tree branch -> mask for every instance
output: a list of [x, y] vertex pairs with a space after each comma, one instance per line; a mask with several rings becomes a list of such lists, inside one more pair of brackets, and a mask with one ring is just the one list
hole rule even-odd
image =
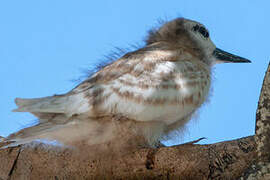
[[[65, 179], [91, 178], [96, 179], [102, 178], [115, 179], [127, 179], [132, 177], [135, 179], [153, 178], [154, 179], [168, 179], [176, 177], [182, 177], [182, 179], [195, 179], [232, 178], [239, 177], [246, 168], [255, 161], [256, 157], [254, 137], [247, 137], [241, 139], [208, 145], [201, 145], [187, 144], [170, 147], [164, 147], [157, 149], [142, 149], [135, 152], [127, 154], [119, 158], [104, 159], [98, 160], [81, 160], [77, 155], [73, 155], [71, 151], [67, 150], [63, 151], [49, 151], [45, 148], [41, 146], [34, 148], [23, 148], [19, 147], [8, 149], [0, 150], [0, 177], [3, 179], [10, 177], [10, 170], [13, 167], [12, 179], [48, 179], [52, 178]], [[12, 165], [16, 162], [15, 167]], [[20, 151], [20, 156], [17, 155]]]

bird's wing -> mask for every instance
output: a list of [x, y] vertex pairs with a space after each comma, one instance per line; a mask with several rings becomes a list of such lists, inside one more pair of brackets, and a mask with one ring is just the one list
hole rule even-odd
[[[28, 112], [32, 113], [40, 118], [44, 113], [53, 114], [55, 113], [60, 114], [64, 114], [69, 117], [75, 114], [78, 115], [86, 113], [91, 115], [91, 111], [94, 105], [97, 101], [100, 94], [104, 94], [104, 86], [111, 84], [120, 79], [125, 75], [130, 74], [138, 77], [142, 76], [147, 77], [158, 62], [165, 61], [175, 61], [175, 56], [170, 53], [166, 51], [160, 50], [159, 46], [149, 46], [127, 54], [122, 57], [109, 65], [104, 67], [92, 76], [84, 81], [72, 90], [66, 94], [47, 97], [42, 98], [26, 99], [16, 98], [15, 101], [18, 107], [18, 108], [13, 111], [20, 112]], [[184, 54], [177, 57], [180, 58], [186, 58], [188, 53], [183, 53]], [[146, 63], [142, 63], [143, 60]]]

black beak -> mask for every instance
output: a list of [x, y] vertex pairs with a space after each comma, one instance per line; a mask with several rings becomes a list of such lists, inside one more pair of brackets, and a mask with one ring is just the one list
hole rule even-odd
[[237, 56], [222, 50], [218, 48], [216, 48], [213, 53], [213, 57], [214, 55], [217, 59], [218, 60], [224, 62], [239, 63], [251, 63], [251, 61], [247, 59], [243, 58], [239, 56]]

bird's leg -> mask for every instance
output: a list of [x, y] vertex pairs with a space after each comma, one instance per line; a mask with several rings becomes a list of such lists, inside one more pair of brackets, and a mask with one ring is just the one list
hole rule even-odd
[[182, 144], [185, 145], [192, 145], [199, 142], [200, 141], [207, 138], [203, 137], [201, 138], [200, 138], [196, 140]]

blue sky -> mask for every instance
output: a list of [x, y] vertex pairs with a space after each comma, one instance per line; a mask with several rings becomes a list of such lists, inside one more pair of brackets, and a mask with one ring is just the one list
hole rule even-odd
[[270, 2], [266, 0], [256, 1], [249, 0], [205, 1], [176, 0], [164, 1], [151, 0], [145, 1], [141, 0], [129, 1], [120, 0], [116, 1], [109, 0], [89, 1], [48, 0], [44, 1], [28, 0], [0, 1], [0, 94], [1, 98], [0, 105], [0, 135], [5, 136], [33, 123], [36, 118], [27, 113], [12, 113], [11, 110], [15, 108], [14, 98], [19, 97], [29, 98], [47, 96], [66, 92], [76, 85], [71, 81], [82, 76], [82, 69], [91, 68], [115, 47], [127, 47], [131, 44], [142, 42], [148, 30], [157, 24], [159, 18], [171, 19], [180, 16], [201, 22], [209, 29], [211, 38], [219, 48], [252, 60], [252, 64], [220, 64], [215, 66], [214, 71], [213, 89], [208, 103], [202, 107], [198, 117], [189, 124], [189, 131], [184, 138], [177, 137], [167, 143], [174, 144], [194, 140], [201, 137], [208, 137], [201, 143], [210, 143], [237, 138], [254, 134], [255, 116], [260, 90], [265, 72], [270, 58], [269, 49], [270, 38], [269, 33], [270, 26], [269, 22], [270, 16], [269, 12]]

